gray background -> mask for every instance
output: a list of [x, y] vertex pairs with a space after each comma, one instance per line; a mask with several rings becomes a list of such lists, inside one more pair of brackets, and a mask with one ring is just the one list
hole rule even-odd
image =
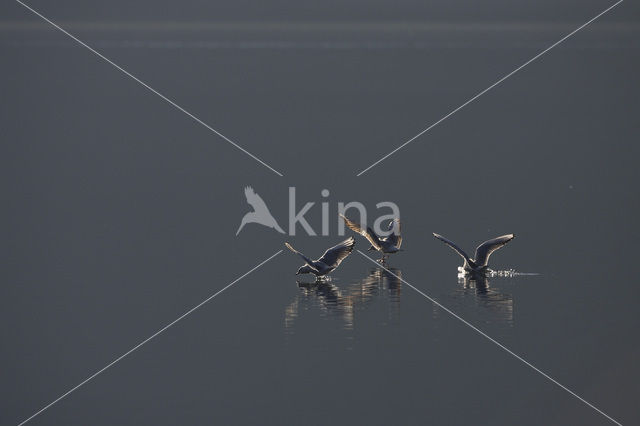
[[[254, 224], [234, 236], [242, 215], [249, 209], [241, 188], [250, 184], [263, 197], [282, 226], [286, 226], [288, 186], [297, 186], [299, 202], [320, 201], [320, 190], [329, 189], [332, 215], [338, 201], [359, 200], [375, 211], [375, 203], [391, 199], [401, 206], [406, 251], [391, 259], [403, 278], [456, 312], [624, 424], [639, 423], [637, 223], [638, 212], [638, 112], [639, 8], [628, 1], [358, 179], [355, 174], [613, 3], [603, 1], [367, 2], [129, 2], [31, 1], [31, 5], [285, 174], [279, 178], [14, 2], [0, 5], [0, 56], [2, 63], [0, 127], [1, 216], [0, 359], [0, 423], [15, 425], [279, 249], [287, 237]], [[287, 251], [35, 419], [31, 424], [608, 424], [606, 419], [394, 279], [367, 280], [374, 266], [356, 252], [333, 275], [340, 297], [298, 289], [293, 274], [301, 262]], [[488, 295], [465, 289], [456, 279], [457, 256], [430, 236], [435, 230], [471, 250], [481, 240], [512, 231], [518, 238], [491, 258], [494, 266], [542, 275], [492, 280]], [[289, 236], [288, 241], [311, 256], [340, 240], [333, 217], [331, 237]], [[320, 206], [316, 205], [307, 218], [319, 230]]]

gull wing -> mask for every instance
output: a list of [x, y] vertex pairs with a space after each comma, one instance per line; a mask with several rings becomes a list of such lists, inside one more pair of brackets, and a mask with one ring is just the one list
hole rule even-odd
[[434, 237], [438, 239], [446, 244], [455, 251], [468, 262], [471, 263], [471, 260], [467, 254], [453, 242], [436, 233], [433, 233]]
[[355, 245], [355, 241], [353, 237], [351, 237], [334, 246], [328, 249], [318, 261], [323, 263], [331, 267], [336, 268], [352, 251]]
[[515, 237], [514, 234], [507, 234], [502, 236], [486, 241], [477, 247], [475, 255], [475, 259], [476, 263], [480, 266], [486, 266], [488, 262], [489, 258], [492, 253], [505, 245], [509, 242]]
[[343, 215], [339, 215], [345, 222], [348, 227], [355, 232], [359, 233], [367, 239], [376, 250], [380, 250], [381, 246], [381, 242], [379, 238], [373, 231], [369, 226], [365, 229], [358, 224], [348, 219]]
[[317, 272], [318, 271], [314, 264], [313, 260], [312, 260], [300, 252], [295, 249], [287, 242], [285, 242], [285, 246], [294, 253], [300, 256], [305, 262], [310, 267], [315, 271]]
[[387, 241], [392, 244], [399, 249], [402, 243], [401, 228], [401, 223], [399, 218], [397, 218], [391, 221], [390, 220], [389, 229], [393, 232], [387, 237]]

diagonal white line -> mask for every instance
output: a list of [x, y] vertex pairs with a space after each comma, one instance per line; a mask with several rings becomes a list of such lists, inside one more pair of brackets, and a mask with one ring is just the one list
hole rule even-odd
[[617, 425], [622, 426], [622, 424], [568, 388], [514, 352], [481, 330], [460, 316], [417, 288], [376, 261], [361, 251], [357, 250], [360, 254], [392, 275], [426, 298], [434, 304], [457, 319], [470, 328], [496, 345], [500, 348], [520, 361], [547, 379], [567, 392]]
[[20, 0], [15, 1], [30, 11], [84, 47], [129, 77], [168, 103], [223, 139], [258, 162], [278, 175], [282, 177], [284, 175], [253, 154], [248, 151], [221, 133], [181, 106], [144, 82], [96, 50], [61, 27], [31, 7]]
[[402, 144], [369, 166], [361, 171], [355, 176], [359, 177], [366, 172], [392, 155], [427, 132], [477, 99], [510, 77], [563, 42], [624, 1], [620, 0], [615, 3], [585, 23], [571, 32], [524, 63], [498, 80], [494, 83], [471, 98], [435, 122], [425, 129]]
[[17, 426], [21, 426], [28, 422], [57, 403], [64, 398], [102, 373], [159, 335], [195, 311], [220, 294], [245, 277], [250, 274], [281, 253], [283, 251], [280, 250], [263, 261], [215, 293], [184, 313], [176, 319], [160, 329], [102, 368], [94, 373], [78, 384], [45, 406], [23, 421]]

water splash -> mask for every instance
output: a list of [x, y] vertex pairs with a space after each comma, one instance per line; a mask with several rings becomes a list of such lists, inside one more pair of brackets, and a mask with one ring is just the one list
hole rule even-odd
[[[510, 278], [520, 276], [537, 276], [541, 274], [539, 273], [519, 272], [514, 269], [501, 270], [497, 270], [487, 269], [485, 273], [485, 277], [490, 278], [499, 277], [503, 277]], [[467, 275], [467, 273], [462, 266], [458, 266], [458, 277]]]
[[508, 277], [508, 278], [520, 276], [536, 276], [541, 274], [537, 273], [519, 272], [513, 269], [503, 270], [490, 270], [490, 268], [487, 272], [487, 277]]

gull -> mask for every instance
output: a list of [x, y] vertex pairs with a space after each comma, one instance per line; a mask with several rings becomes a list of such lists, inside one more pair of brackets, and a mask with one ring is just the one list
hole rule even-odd
[[369, 227], [365, 228], [358, 224], [350, 220], [343, 215], [339, 215], [350, 229], [364, 236], [371, 244], [369, 251], [375, 250], [382, 253], [382, 258], [377, 261], [384, 263], [389, 255], [399, 251], [402, 243], [401, 228], [400, 218], [396, 218], [390, 221], [388, 225], [388, 230], [392, 232], [386, 237], [380, 237]]
[[258, 194], [254, 191], [252, 187], [248, 186], [244, 190], [247, 203], [253, 207], [254, 211], [246, 213], [242, 220], [240, 225], [235, 235], [237, 236], [246, 223], [257, 223], [274, 229], [280, 233], [284, 234], [284, 232], [271, 214], [266, 204]]
[[295, 249], [286, 241], [285, 245], [288, 249], [297, 254], [305, 261], [305, 265], [301, 266], [296, 273], [296, 275], [302, 274], [313, 273], [317, 278], [328, 274], [337, 268], [340, 264], [353, 250], [355, 243], [354, 237], [350, 237], [335, 246], [330, 248], [318, 259], [314, 261]]
[[459, 254], [465, 260], [462, 269], [467, 273], [475, 273], [484, 274], [488, 268], [488, 260], [492, 253], [505, 245], [515, 237], [514, 234], [507, 234], [484, 242], [476, 248], [475, 259], [471, 259], [464, 251], [451, 241], [438, 234], [433, 233], [434, 237], [442, 241]]

